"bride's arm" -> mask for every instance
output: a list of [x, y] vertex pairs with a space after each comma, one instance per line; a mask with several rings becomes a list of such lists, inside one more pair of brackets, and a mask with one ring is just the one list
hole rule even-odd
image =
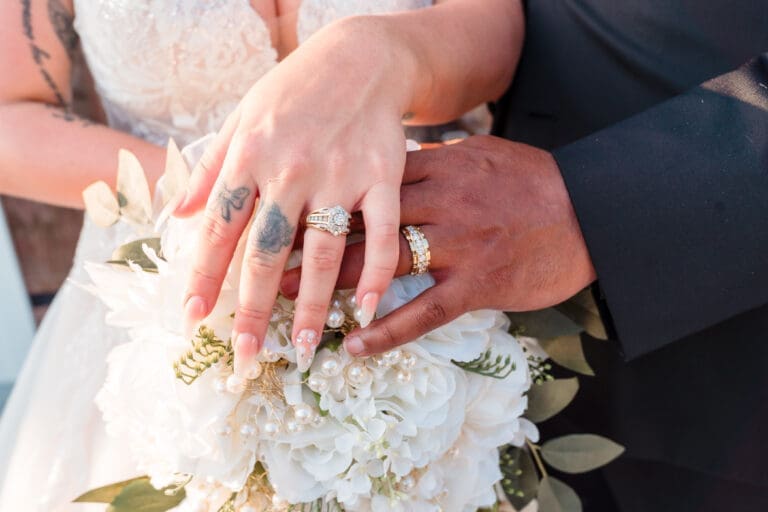
[[[436, 5], [430, 8], [403, 12], [385, 16], [362, 16], [341, 21], [350, 37], [360, 37], [363, 49], [367, 40], [369, 44], [380, 44], [383, 52], [387, 47], [402, 52], [402, 62], [415, 62], [415, 66], [402, 68], [411, 72], [404, 77], [403, 90], [408, 90], [412, 95], [406, 117], [409, 122], [421, 124], [436, 124], [452, 120], [481, 103], [498, 99], [510, 84], [521, 52], [524, 35], [524, 14], [521, 0], [437, 0]], [[383, 33], [383, 37], [375, 38], [371, 34]]]
[[71, 60], [69, 55], [76, 43], [76, 36], [72, 28], [72, 0], [23, 0], [0, 3], [0, 18], [4, 22], [0, 34], [0, 194], [14, 195], [55, 204], [74, 207], [82, 207], [81, 191], [92, 182], [100, 179], [113, 183], [116, 172], [118, 148], [128, 148], [138, 155], [151, 179], [161, 174], [164, 161], [164, 150], [139, 139], [77, 117], [71, 112], [72, 93], [70, 83]]

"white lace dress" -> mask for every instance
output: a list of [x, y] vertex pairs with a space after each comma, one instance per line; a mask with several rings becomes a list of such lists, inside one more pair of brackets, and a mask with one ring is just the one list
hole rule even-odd
[[[163, 146], [171, 135], [181, 146], [217, 129], [251, 85], [277, 63], [267, 26], [246, 0], [75, 0], [75, 24], [110, 125]], [[73, 505], [70, 500], [88, 489], [137, 475], [135, 467], [121, 441], [107, 437], [93, 398], [105, 378], [105, 356], [121, 338], [121, 333], [104, 325], [104, 310], [98, 301], [70, 281], [59, 292], [42, 325], [0, 423], [0, 511], [9, 512], [103, 511], [104, 505]], [[299, 11], [297, 31], [301, 42], [324, 25], [342, 16], [419, 8], [432, 4], [431, 0], [304, 0]], [[70, 277], [72, 282], [88, 282], [81, 265], [86, 260], [105, 261], [124, 234], [99, 229], [85, 221]]]

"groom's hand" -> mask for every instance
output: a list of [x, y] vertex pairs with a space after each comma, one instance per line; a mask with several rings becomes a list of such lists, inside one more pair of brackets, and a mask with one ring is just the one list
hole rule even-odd
[[[344, 343], [348, 351], [357, 355], [377, 353], [415, 339], [466, 312], [486, 308], [515, 311], [540, 309], [562, 302], [595, 280], [595, 272], [558, 167], [549, 152], [494, 137], [473, 137], [459, 144], [409, 154], [401, 194], [401, 225], [420, 225], [429, 243], [432, 256], [430, 270], [437, 284], [399, 309], [348, 335]], [[347, 247], [338, 284], [339, 288], [354, 287], [363, 265], [364, 243]], [[401, 236], [398, 275], [408, 274], [411, 267], [411, 252], [405, 239]], [[282, 291], [291, 297], [297, 290], [300, 269], [286, 273], [282, 282]]]

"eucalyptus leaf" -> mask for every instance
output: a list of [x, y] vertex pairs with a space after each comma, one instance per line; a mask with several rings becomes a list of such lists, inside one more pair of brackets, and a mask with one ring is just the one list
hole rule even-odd
[[579, 334], [563, 336], [551, 339], [539, 340], [542, 347], [553, 361], [566, 368], [584, 375], [594, 376], [594, 372], [587, 361], [583, 351], [582, 341]]
[[168, 140], [165, 168], [162, 183], [162, 194], [163, 204], [167, 204], [173, 199], [186, 191], [190, 176], [190, 172], [184, 159], [174, 140], [172, 138]]
[[569, 405], [577, 393], [579, 388], [578, 378], [572, 377], [573, 378], [551, 380], [532, 385], [528, 392], [528, 406], [525, 416], [530, 420], [536, 423], [542, 422], [556, 415]]
[[561, 336], [576, 334], [584, 330], [565, 315], [553, 308], [549, 308], [542, 310], [518, 313], [514, 312], [508, 312], [507, 316], [511, 319], [513, 332], [517, 330], [521, 330], [523, 335], [539, 339], [549, 339]]
[[144, 481], [148, 481], [148, 477], [143, 476], [111, 484], [91, 490], [76, 498], [73, 502], [80, 503], [111, 503], [122, 491], [127, 486], [135, 482]]
[[114, 193], [110, 188], [108, 184], [103, 181], [97, 181], [83, 190], [82, 196], [86, 211], [90, 219], [97, 225], [103, 227], [108, 227], [113, 225], [120, 219], [120, 210], [119, 205]]
[[185, 492], [182, 488], [174, 494], [168, 495], [162, 490], [157, 490], [146, 480], [134, 482], [125, 487], [122, 491], [112, 502], [112, 506], [115, 512], [165, 512], [179, 505], [185, 499]]
[[118, 156], [117, 193], [120, 200], [121, 214], [126, 218], [138, 224], [147, 224], [151, 222], [152, 212], [152, 207], [150, 191], [143, 168], [134, 154], [126, 149], [120, 149]]
[[545, 443], [541, 448], [541, 455], [550, 466], [567, 473], [581, 473], [590, 471], [605, 465], [612, 461], [624, 452], [624, 447], [604, 437], [592, 434], [574, 434], [553, 439]]
[[143, 270], [151, 272], [157, 272], [157, 266], [146, 254], [142, 247], [146, 245], [154, 250], [161, 257], [161, 251], [160, 238], [146, 238], [133, 241], [125, 244], [117, 248], [113, 253], [108, 263], [127, 265], [129, 261], [139, 265]]
[[550, 476], [546, 476], [541, 481], [538, 491], [538, 498], [539, 512], [582, 512], [582, 507], [581, 501], [576, 493], [571, 487], [559, 480]]
[[589, 334], [596, 339], [606, 340], [608, 336], [598, 308], [593, 296], [591, 288], [586, 288], [570, 299], [555, 307], [560, 312], [582, 327]]
[[526, 449], [509, 446], [502, 454], [500, 460], [500, 468], [502, 472], [502, 489], [509, 500], [516, 510], [520, 510], [536, 497], [537, 490], [539, 483], [538, 474], [530, 454]]

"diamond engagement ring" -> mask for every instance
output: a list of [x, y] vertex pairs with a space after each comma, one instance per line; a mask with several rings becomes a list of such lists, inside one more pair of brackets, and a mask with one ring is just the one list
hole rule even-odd
[[428, 241], [420, 227], [409, 225], [402, 228], [401, 231], [405, 237], [409, 244], [413, 259], [410, 275], [419, 275], [428, 272], [431, 260], [431, 254]]
[[337, 206], [321, 208], [313, 211], [308, 214], [305, 221], [307, 227], [311, 227], [319, 230], [328, 232], [335, 236], [345, 235], [350, 232], [350, 225], [351, 215], [342, 207], [338, 205]]

